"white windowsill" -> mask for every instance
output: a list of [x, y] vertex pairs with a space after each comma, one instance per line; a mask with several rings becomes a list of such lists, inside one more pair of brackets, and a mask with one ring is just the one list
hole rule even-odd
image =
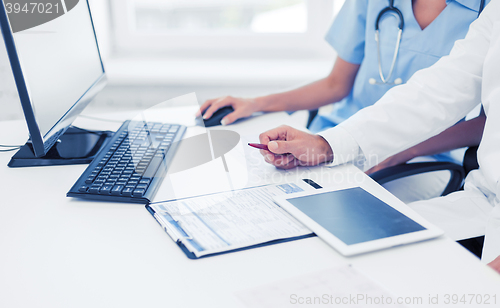
[[301, 59], [295, 60], [250, 60], [232, 59], [228, 60], [220, 59], [211, 60], [203, 59], [162, 59], [124, 58], [112, 58], [105, 61], [105, 67], [110, 85], [152, 85], [159, 84], [182, 85], [196, 85], [215, 86], [219, 85], [234, 86], [260, 86], [287, 85], [308, 82], [324, 77], [331, 71], [333, 60], [305, 60]]

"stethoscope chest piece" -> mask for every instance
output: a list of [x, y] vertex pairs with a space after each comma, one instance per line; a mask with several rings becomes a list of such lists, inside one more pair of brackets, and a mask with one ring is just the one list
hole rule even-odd
[[374, 78], [370, 78], [369, 80], [369, 84], [373, 85], [382, 84], [386, 84], [390, 85], [391, 84], [395, 85], [399, 85], [403, 83], [401, 78], [396, 78], [393, 83], [385, 82], [379, 82]]

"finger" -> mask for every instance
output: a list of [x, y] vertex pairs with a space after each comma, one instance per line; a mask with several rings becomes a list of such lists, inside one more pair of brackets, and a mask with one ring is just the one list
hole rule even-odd
[[206, 101], [200, 106], [200, 107], [197, 111], [195, 115], [197, 117], [201, 116], [201, 113], [209, 107], [214, 101], [218, 100], [219, 99], [210, 99]]
[[294, 168], [300, 165], [300, 162], [296, 159], [295, 158], [287, 164], [282, 165], [278, 166], [275, 166], [279, 169], [283, 169], [285, 170]]
[[241, 113], [238, 109], [234, 109], [236, 110], [232, 112], [227, 115], [221, 120], [221, 124], [224, 125], [232, 124], [234, 122], [238, 119], [242, 117], [241, 114]]
[[289, 164], [296, 159], [292, 154], [289, 154], [285, 155], [275, 155], [274, 161], [274, 165], [279, 167], [280, 166], [285, 166]]
[[264, 150], [260, 150], [260, 153], [263, 157], [266, 162], [272, 164], [274, 163], [274, 159], [275, 155], [270, 152]]
[[264, 156], [265, 163], [266, 162], [278, 168], [283, 169], [287, 169], [295, 167], [297, 164], [297, 159], [292, 155], [279, 155], [269, 154]]
[[373, 167], [370, 169], [364, 172], [367, 174], [368, 175], [369, 175], [377, 171], [378, 171], [378, 169], [376, 165], [375, 167]]
[[270, 164], [274, 165], [274, 163], [275, 155], [271, 154], [266, 154], [268, 155], [264, 155], [264, 161]]
[[219, 109], [226, 106], [232, 105], [232, 101], [227, 100], [224, 98], [222, 99], [220, 99], [213, 103], [211, 105], [205, 112], [203, 116], [204, 119], [208, 119]]
[[286, 140], [286, 136], [288, 135], [289, 130], [293, 129], [292, 128], [288, 126], [284, 125], [279, 127], [278, 127], [265, 132], [260, 134], [259, 137], [260, 143], [265, 144], [267, 145], [270, 141], [275, 140]]
[[274, 140], [267, 143], [269, 151], [275, 154], [286, 154], [290, 153], [294, 154], [297, 153], [300, 148], [300, 142], [298, 143], [295, 141], [288, 141]]

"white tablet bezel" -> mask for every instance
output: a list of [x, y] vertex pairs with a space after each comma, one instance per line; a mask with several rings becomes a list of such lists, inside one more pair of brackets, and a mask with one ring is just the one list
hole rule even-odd
[[[374, 251], [435, 238], [442, 235], [443, 231], [433, 225], [409, 208], [408, 206], [388, 192], [379, 188], [378, 190], [362, 183], [361, 185], [343, 185], [342, 187], [328, 188], [324, 188], [313, 191], [300, 192], [287, 195], [274, 197], [275, 202], [312, 231], [319, 237], [343, 255], [348, 256]], [[425, 228], [425, 230], [389, 237], [356, 244], [348, 245], [343, 242], [293, 205], [287, 200], [294, 198], [348, 189], [357, 187], [361, 188]]]

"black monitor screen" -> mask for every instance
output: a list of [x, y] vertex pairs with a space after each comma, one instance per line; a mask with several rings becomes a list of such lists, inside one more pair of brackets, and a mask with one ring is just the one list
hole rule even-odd
[[373, 240], [424, 230], [425, 228], [361, 188], [358, 187], [349, 189], [316, 194], [297, 198], [287, 199], [293, 205], [343, 242], [348, 245], [356, 244]]

